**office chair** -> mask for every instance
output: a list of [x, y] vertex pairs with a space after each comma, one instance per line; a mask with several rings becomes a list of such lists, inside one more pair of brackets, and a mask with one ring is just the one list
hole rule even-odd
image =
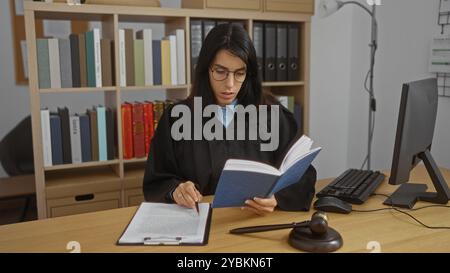
[[[34, 171], [33, 149], [31, 123], [31, 117], [27, 116], [10, 131], [0, 142], [0, 161], [6, 173], [10, 176], [15, 176], [29, 174], [33, 174]], [[21, 221], [24, 221], [31, 201], [31, 196], [26, 196], [25, 205], [21, 215]]]

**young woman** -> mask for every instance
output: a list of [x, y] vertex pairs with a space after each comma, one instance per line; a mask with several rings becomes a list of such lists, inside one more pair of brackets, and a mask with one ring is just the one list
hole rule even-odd
[[[259, 161], [279, 167], [283, 158], [289, 147], [299, 136], [294, 116], [270, 94], [263, 92], [257, 62], [255, 49], [246, 31], [238, 24], [221, 24], [210, 31], [203, 44], [195, 71], [191, 95], [185, 100], [166, 109], [158, 124], [151, 146], [144, 177], [143, 188], [146, 201], [155, 202], [173, 202], [193, 209], [196, 201], [200, 201], [203, 195], [213, 195], [226, 160], [232, 158]], [[224, 111], [222, 115], [218, 111], [218, 117], [226, 129], [233, 117], [232, 110], [234, 105], [239, 104], [245, 107], [249, 105], [279, 105], [279, 145], [275, 151], [261, 151], [261, 140], [225, 140], [194, 140], [174, 140], [171, 135], [171, 127], [177, 119], [170, 116], [172, 109], [178, 105], [185, 105], [194, 112], [194, 98], [202, 97], [202, 110], [209, 105], [219, 105]], [[277, 208], [284, 210], [309, 210], [315, 190], [316, 172], [312, 165], [299, 182], [288, 187], [268, 198], [255, 198], [246, 201], [246, 206], [241, 208], [263, 215]]]

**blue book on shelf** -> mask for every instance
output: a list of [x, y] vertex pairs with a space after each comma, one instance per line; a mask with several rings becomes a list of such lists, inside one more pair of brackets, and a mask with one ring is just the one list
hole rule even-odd
[[106, 125], [106, 111], [105, 107], [101, 106], [100, 106], [98, 107], [97, 108], [97, 114], [98, 132], [98, 136], [99, 156], [99, 161], [107, 161], [107, 146]]
[[287, 153], [279, 169], [264, 163], [246, 160], [231, 159], [227, 161], [220, 177], [212, 205], [213, 208], [232, 207], [237, 207], [244, 206], [246, 200], [253, 199], [254, 197], [267, 198], [271, 196], [282, 189], [300, 181], [306, 171], [320, 151], [320, 147], [311, 150], [312, 142], [307, 136], [302, 136], [290, 149]]
[[153, 75], [154, 85], [161, 85], [162, 83], [161, 61], [161, 41], [159, 40], [154, 40], [152, 41], [153, 59]]
[[87, 83], [88, 87], [96, 87], [95, 56], [94, 31], [89, 31], [85, 33], [86, 58], [87, 79]]
[[62, 140], [61, 123], [61, 119], [59, 115], [55, 115], [53, 114], [51, 115], [50, 116], [50, 125], [51, 137], [52, 157], [52, 161], [53, 165], [59, 165], [63, 164], [63, 153]]

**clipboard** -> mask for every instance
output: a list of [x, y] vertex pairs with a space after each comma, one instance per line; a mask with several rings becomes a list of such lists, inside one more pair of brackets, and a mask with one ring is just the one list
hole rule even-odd
[[[199, 203], [200, 216], [194, 215], [198, 213], [192, 209], [182, 207], [176, 204], [168, 204], [143, 202], [133, 216], [125, 229], [115, 244], [121, 246], [143, 245], [148, 246], [199, 246], [208, 245], [212, 214], [212, 208], [210, 203]], [[203, 235], [202, 237], [188, 236], [184, 235], [166, 234], [136, 233], [135, 230], [138, 227], [142, 227], [142, 224], [148, 224], [149, 229], [152, 229], [152, 224], [159, 225], [157, 228], [162, 228], [161, 222], [165, 221], [169, 218], [171, 213], [175, 215], [178, 214], [182, 215], [185, 211], [188, 218], [190, 213], [194, 217], [199, 217], [198, 230], [202, 231]], [[146, 213], [153, 208], [156, 210], [162, 209], [167, 212], [163, 215], [148, 215], [150, 219], [153, 216], [160, 217], [158, 223], [151, 223], [141, 217], [139, 214]], [[176, 225], [184, 228], [186, 224], [180, 216], [180, 221]], [[132, 233], [131, 237], [126, 233]], [[204, 223], [200, 222], [204, 219]], [[143, 209], [147, 210], [144, 213]]]

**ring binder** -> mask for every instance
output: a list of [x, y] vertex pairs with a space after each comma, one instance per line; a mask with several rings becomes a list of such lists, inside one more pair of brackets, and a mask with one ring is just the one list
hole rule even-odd
[[144, 240], [144, 245], [178, 245], [181, 243], [182, 239], [182, 237], [175, 237], [161, 236], [159, 237], [145, 237]]

